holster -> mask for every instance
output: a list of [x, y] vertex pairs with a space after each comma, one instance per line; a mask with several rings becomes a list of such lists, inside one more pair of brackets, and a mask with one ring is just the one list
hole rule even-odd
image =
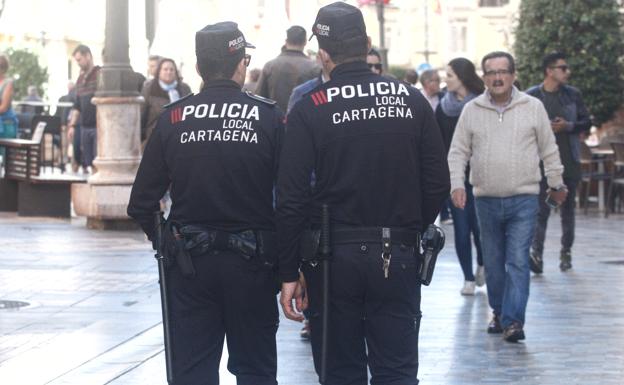
[[273, 268], [277, 268], [277, 236], [275, 232], [271, 231], [258, 230], [254, 232], [256, 237], [256, 256], [264, 263], [272, 267]]
[[431, 223], [422, 237], [422, 248], [423, 250], [420, 277], [421, 283], [426, 286], [430, 284], [433, 276], [438, 255], [444, 246], [445, 240], [445, 235], [442, 229], [432, 224]]
[[167, 266], [171, 266], [175, 262], [180, 269], [183, 276], [188, 277], [193, 277], [195, 274], [195, 269], [192, 262], [190, 254], [186, 248], [184, 236], [179, 231], [180, 225], [172, 221], [166, 221], [163, 233], [163, 248], [167, 260]]

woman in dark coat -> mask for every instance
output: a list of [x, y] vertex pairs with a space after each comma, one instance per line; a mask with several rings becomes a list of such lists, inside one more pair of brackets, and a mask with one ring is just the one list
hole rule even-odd
[[[479, 228], [477, 220], [472, 189], [468, 178], [469, 170], [468, 166], [465, 187], [467, 198], [465, 209], [456, 208], [451, 204], [456, 251], [465, 279], [464, 285], [460, 292], [463, 295], [474, 295], [476, 286], [482, 286], [485, 282]], [[466, 58], [456, 58], [449, 62], [446, 70], [447, 74], [447, 91], [436, 108], [435, 115], [439, 126], [448, 152], [458, 119], [465, 104], [485, 91], [483, 82], [476, 73], [475, 66]], [[475, 278], [472, 268], [472, 250], [471, 233], [476, 248], [478, 266]]]
[[159, 117], [163, 110], [163, 106], [179, 99], [191, 93], [190, 87], [180, 79], [175, 62], [172, 59], [164, 58], [160, 60], [157, 69], [157, 77], [145, 83], [142, 93], [145, 101], [141, 108], [141, 133], [142, 147], [144, 147], [151, 134], [154, 129]]

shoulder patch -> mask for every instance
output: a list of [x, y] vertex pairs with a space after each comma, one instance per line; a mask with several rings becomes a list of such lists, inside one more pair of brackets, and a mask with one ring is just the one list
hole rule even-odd
[[170, 103], [163, 106], [163, 108], [167, 108], [174, 105], [179, 103], [194, 95], [193, 93], [189, 93], [189, 94], [183, 97], [182, 97], [176, 101]]
[[260, 96], [255, 94], [250, 91], [245, 91], [244, 94], [250, 98], [268, 105], [271, 106], [275, 106], [277, 102], [274, 100]]

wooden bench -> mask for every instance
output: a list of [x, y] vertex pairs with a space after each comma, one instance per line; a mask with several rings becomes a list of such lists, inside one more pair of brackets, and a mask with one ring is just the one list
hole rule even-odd
[[71, 213], [71, 183], [85, 183], [88, 177], [81, 175], [71, 175], [65, 174], [62, 165], [55, 166], [52, 156], [52, 162], [44, 162], [45, 158], [43, 140], [50, 116], [32, 123], [36, 125], [31, 139], [0, 139], [0, 145], [6, 149], [4, 164], [4, 177], [0, 186], [0, 193], [8, 198], [0, 209], [7, 211], [17, 211], [19, 216], [37, 216], [70, 217]]

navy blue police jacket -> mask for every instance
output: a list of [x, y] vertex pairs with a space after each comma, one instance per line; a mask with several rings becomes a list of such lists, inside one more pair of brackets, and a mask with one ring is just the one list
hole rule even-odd
[[150, 239], [154, 233], [153, 213], [159, 210], [159, 201], [169, 187], [172, 200], [170, 218], [182, 224], [201, 225], [214, 230], [236, 232], [250, 229], [275, 231], [273, 200], [273, 190], [276, 179], [278, 159], [284, 130], [283, 115], [273, 101], [242, 92], [238, 84], [230, 80], [217, 80], [206, 84], [202, 92], [185, 98], [169, 105], [162, 114], [146, 146], [131, 193], [129, 205], [127, 211], [129, 216], [137, 220]]
[[[278, 179], [276, 216], [278, 236], [279, 275], [282, 282], [292, 282], [298, 279], [300, 235], [308, 227], [320, 224], [320, 204], [329, 204], [332, 224], [357, 227], [394, 227], [421, 231], [435, 220], [443, 201], [448, 197], [450, 185], [446, 152], [440, 132], [429, 104], [419, 91], [399, 81], [380, 76], [371, 72], [364, 61], [340, 64], [332, 72], [330, 81], [319, 86], [302, 98], [288, 115]], [[313, 171], [317, 179], [314, 187], [310, 189], [310, 176]]]

